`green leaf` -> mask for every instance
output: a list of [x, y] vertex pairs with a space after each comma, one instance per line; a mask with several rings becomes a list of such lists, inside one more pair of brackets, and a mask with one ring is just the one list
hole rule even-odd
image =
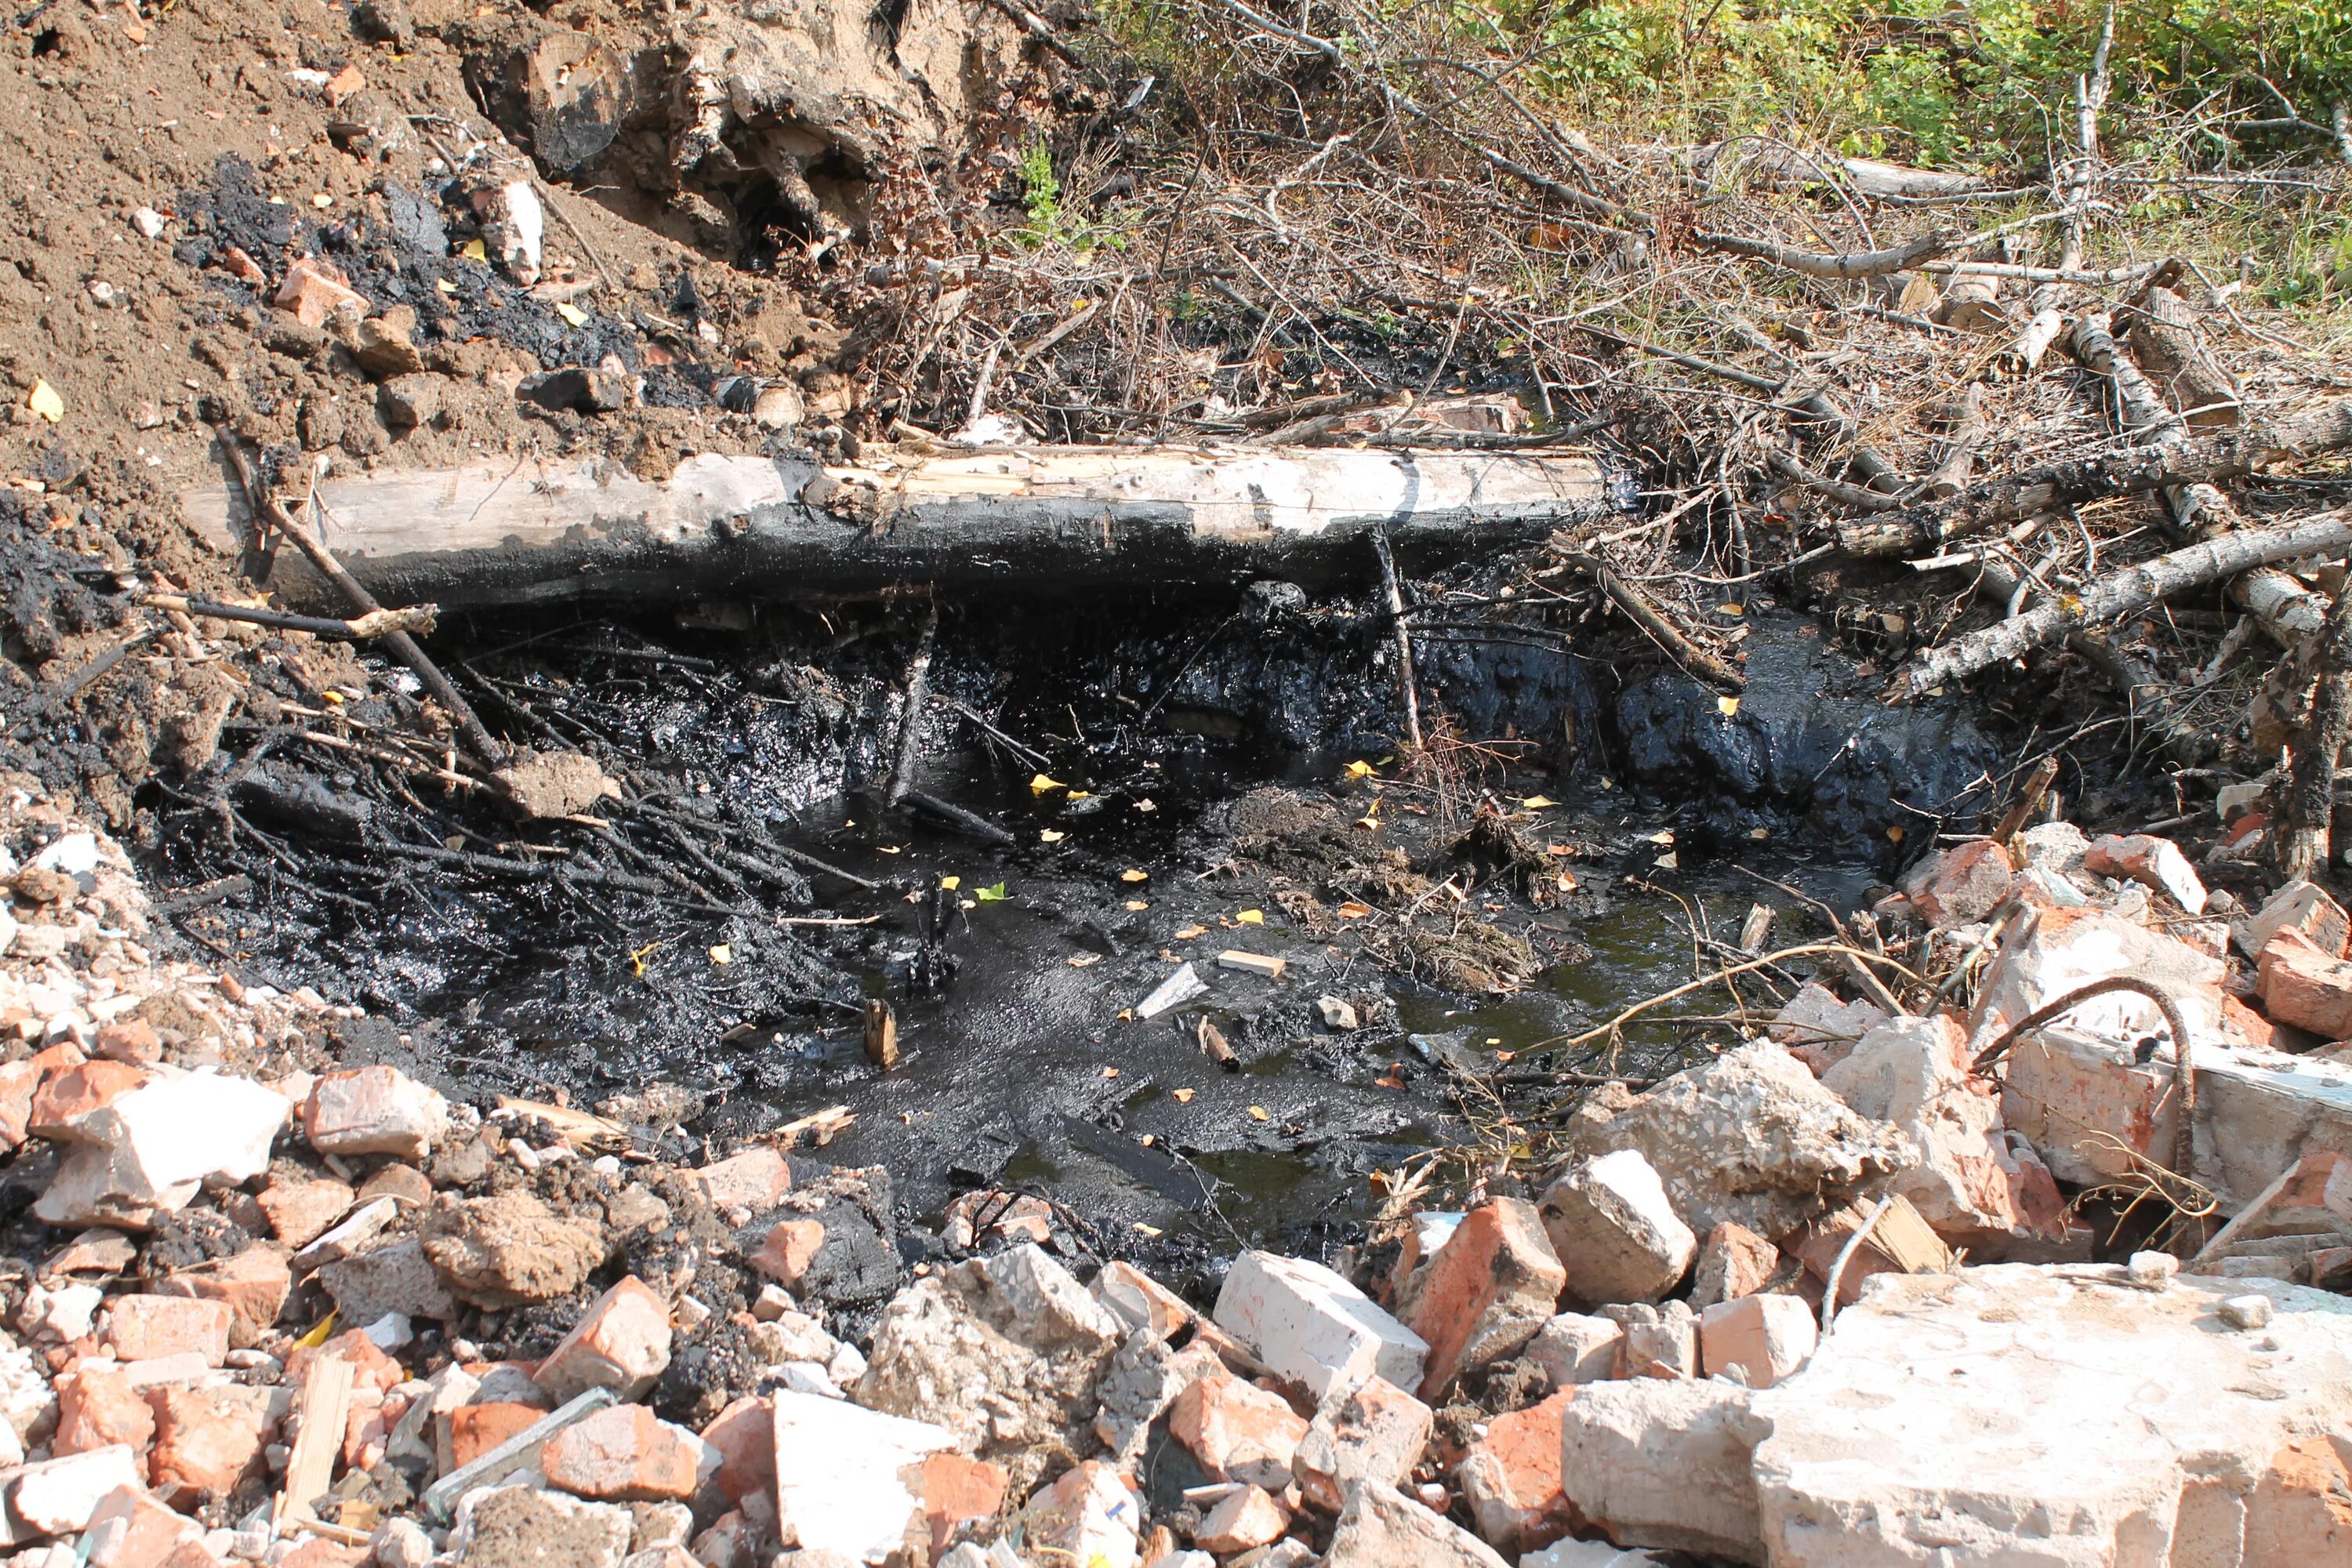
[[976, 901], [982, 903], [1006, 901], [1009, 896], [1006, 882], [1001, 881], [993, 885], [981, 888], [975, 894]]

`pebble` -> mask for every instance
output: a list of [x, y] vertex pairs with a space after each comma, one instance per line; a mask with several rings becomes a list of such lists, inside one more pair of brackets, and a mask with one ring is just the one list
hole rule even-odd
[[2269, 1297], [2258, 1294], [2250, 1294], [2224, 1299], [2216, 1310], [2223, 1321], [2231, 1327], [2248, 1331], [2257, 1330], [2269, 1326], [2274, 1312], [2274, 1304]]
[[140, 206], [132, 211], [131, 219], [133, 226], [142, 237], [152, 240], [161, 238], [165, 229], [166, 220], [163, 214], [151, 207]]

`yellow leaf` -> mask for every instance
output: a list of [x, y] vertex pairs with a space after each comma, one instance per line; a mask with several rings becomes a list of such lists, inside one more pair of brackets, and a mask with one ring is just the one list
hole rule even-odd
[[1339, 905], [1335, 911], [1339, 918], [1352, 920], [1369, 919], [1376, 912], [1369, 906], [1353, 900]]
[[454, 296], [457, 291], [457, 287], [453, 281], [445, 279], [436, 279], [436, 286], [438, 290], [446, 295]]
[[878, 852], [892, 855], [898, 855], [903, 853], [903, 847], [885, 845], [876, 847]]
[[1117, 1079], [1120, 1074], [1120, 1069], [1115, 1067], [1106, 1067], [1103, 1070], [1103, 1077], [1107, 1079]]
[[1157, 1237], [1164, 1234], [1161, 1229], [1140, 1221], [1133, 1222], [1133, 1227], [1135, 1231], [1148, 1237]]
[[327, 1317], [312, 1329], [295, 1342], [297, 1348], [316, 1348], [323, 1343], [331, 1334], [337, 1323], [339, 1313], [331, 1310]]
[[1371, 764], [1360, 760], [1357, 760], [1348, 763], [1345, 772], [1346, 776], [1350, 779], [1361, 779], [1371, 775], [1373, 769]]
[[558, 314], [574, 328], [585, 326], [589, 319], [586, 313], [569, 302], [558, 302], [555, 307]]
[[1195, 939], [1206, 933], [1206, 927], [1197, 924], [1189, 924], [1171, 934], [1171, 941], [1187, 941]]
[[1672, 850], [1656, 858], [1653, 865], [1658, 868], [1674, 869], [1678, 868], [1678, 855]]
[[1545, 795], [1539, 794], [1524, 798], [1521, 802], [1524, 808], [1539, 810], [1554, 806], [1560, 804]]
[[1250, 1116], [1255, 1120], [1264, 1121], [1270, 1120], [1270, 1112], [1264, 1107], [1254, 1105], [1248, 1108]]
[[321, 700], [331, 705], [339, 706], [342, 704], [345, 700], [341, 692], [331, 689], [324, 689], [320, 694]]
[[1034, 774], [1030, 782], [1030, 787], [1034, 795], [1041, 795], [1053, 790], [1067, 788], [1065, 784], [1041, 772]]
[[1122, 882], [1131, 884], [1142, 882], [1149, 879], [1149, 872], [1139, 868], [1128, 868], [1119, 875]]
[[1194, 1089], [1182, 1088], [1172, 1090], [1173, 1098], [1180, 1103], [1190, 1103], [1197, 1092]]
[[1072, 789], [1067, 793], [1066, 799], [1073, 802], [1092, 798], [1092, 793], [1085, 790]]
[[48, 423], [55, 424], [61, 421], [65, 413], [65, 406], [62, 397], [46, 379], [37, 379], [26, 398], [26, 405], [30, 412]]
[[722, 943], [713, 945], [708, 950], [710, 962], [716, 965], [723, 966], [730, 964], [732, 961], [731, 945]]
[[1081, 969], [1090, 967], [1101, 961], [1102, 955], [1097, 953], [1088, 953], [1069, 956], [1066, 961], [1068, 966]]
[[1150, 909], [1150, 904], [1148, 900], [1137, 899], [1131, 899], [1125, 901], [1125, 908], [1130, 911], [1140, 911]]
[[961, 877], [950, 875], [940, 877], [939, 884], [940, 888], [944, 890], [954, 891], [959, 889], [961, 886]]
[[1040, 831], [1040, 838], [1043, 843], [1051, 844], [1061, 842], [1066, 837], [1066, 833], [1048, 827]]
[[1744, 615], [1744, 607], [1737, 603], [1727, 603], [1718, 606], [1718, 613], [1730, 616], [1738, 616]]
[[1239, 910], [1235, 918], [1238, 923], [1249, 925], [1263, 925], [1265, 919], [1262, 910], [1253, 908]]
[[1149, 798], [1142, 798], [1136, 801], [1133, 805], [1133, 809], [1140, 813], [1151, 813], [1156, 811], [1156, 804]]
[[1769, 839], [1769, 828], [1759, 826], [1749, 830], [1749, 836], [1752, 839], [1760, 841]]
[[1902, 842], [1905, 837], [1905, 829], [1899, 825], [1889, 826], [1886, 830], [1886, 837], [1892, 842], [1898, 844]]
[[1722, 696], [1717, 699], [1717, 704], [1719, 713], [1727, 718], [1736, 716], [1739, 710], [1741, 700], [1736, 696]]
[[1663, 846], [1672, 845], [1675, 841], [1674, 833], [1670, 828], [1651, 836], [1650, 842]]
[[458, 253], [461, 257], [478, 262], [485, 262], [487, 258], [487, 251], [483, 241], [476, 238], [463, 246]]

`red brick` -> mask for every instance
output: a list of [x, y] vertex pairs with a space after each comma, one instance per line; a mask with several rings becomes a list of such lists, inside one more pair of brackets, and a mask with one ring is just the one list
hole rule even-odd
[[452, 1447], [457, 1467], [463, 1467], [499, 1446], [541, 1419], [547, 1413], [530, 1405], [510, 1402], [492, 1402], [462, 1406], [451, 1414]]
[[1761, 1289], [1778, 1269], [1781, 1255], [1769, 1239], [1733, 1221], [1719, 1224], [1706, 1237], [1696, 1263], [1692, 1303], [1697, 1308], [1751, 1295]]
[[271, 1435], [267, 1390], [235, 1386], [203, 1390], [166, 1386], [149, 1392], [148, 1399], [156, 1417], [156, 1436], [150, 1463], [151, 1480], [158, 1491], [169, 1495], [176, 1489], [185, 1489], [205, 1498], [223, 1498], [235, 1490], [241, 1480], [262, 1471], [264, 1446]]
[[668, 1364], [672, 1334], [668, 1305], [639, 1279], [629, 1275], [603, 1294], [533, 1373], [533, 1382], [560, 1403], [594, 1387], [611, 1387], [624, 1401], [640, 1396]]
[[226, 1358], [233, 1313], [226, 1302], [165, 1295], [128, 1295], [114, 1298], [109, 1305], [106, 1335], [119, 1359], [128, 1362], [194, 1352], [202, 1354], [209, 1365], [220, 1366]]
[[368, 1338], [362, 1329], [353, 1328], [337, 1335], [318, 1346], [296, 1350], [287, 1360], [285, 1382], [299, 1388], [311, 1361], [324, 1355], [333, 1354], [353, 1364], [356, 1386], [371, 1387], [379, 1392], [387, 1392], [405, 1380], [406, 1374], [396, 1362]]
[[119, 1372], [88, 1368], [58, 1379], [58, 1420], [52, 1446], [58, 1456], [88, 1451], [120, 1443], [143, 1455], [150, 1447], [155, 1432], [155, 1417], [145, 1398], [132, 1388], [128, 1379]]
[[814, 1220], [783, 1221], [772, 1226], [750, 1261], [754, 1269], [790, 1290], [798, 1289], [809, 1265], [825, 1239], [822, 1223]]
[[2248, 1565], [2293, 1564], [2299, 1568], [2346, 1568], [2352, 1563], [2352, 1469], [2347, 1469], [2345, 1440], [2315, 1436], [2293, 1441], [2277, 1452], [2246, 1504], [2243, 1563]]
[[361, 1568], [371, 1560], [371, 1550], [365, 1545], [347, 1545], [314, 1536], [297, 1547], [278, 1562], [277, 1568]]
[[776, 1480], [773, 1409], [770, 1399], [746, 1395], [732, 1402], [699, 1433], [702, 1438], [719, 1450], [722, 1459], [716, 1478], [719, 1489], [730, 1503], [773, 1489]]
[[201, 1538], [184, 1542], [161, 1563], [158, 1568], [223, 1568], [223, 1561], [205, 1545]]
[[1904, 879], [1901, 890], [1924, 922], [1939, 929], [1980, 920], [2000, 903], [2014, 879], [2016, 868], [2005, 847], [1988, 838], [1958, 845], [1916, 868]]
[[324, 261], [305, 258], [293, 264], [275, 295], [273, 302], [279, 310], [288, 310], [309, 326], [322, 327], [330, 317], [345, 310], [356, 315], [365, 315], [369, 302], [350, 287], [341, 271]]
[[930, 1531], [932, 1561], [938, 1562], [963, 1525], [994, 1519], [1003, 1506], [1008, 1481], [1007, 1472], [1001, 1466], [952, 1454], [931, 1454], [902, 1473], [919, 1501]]
[[1252, 1551], [1279, 1539], [1289, 1526], [1289, 1513], [1263, 1489], [1250, 1485], [1217, 1502], [1203, 1519], [1193, 1541], [1198, 1549], [1223, 1555]]
[[1256, 1387], [1225, 1372], [1207, 1373], [1181, 1391], [1169, 1414], [1170, 1432], [1188, 1448], [1209, 1474], [1222, 1479], [1244, 1481], [1280, 1490], [1290, 1482], [1292, 1463], [1308, 1426], [1280, 1396]]
[[1559, 1391], [1534, 1406], [1496, 1417], [1460, 1465], [1456, 1476], [1483, 1538], [1508, 1557], [1539, 1549], [1561, 1539], [1580, 1524], [1577, 1511], [1561, 1489], [1565, 1412], [1578, 1392], [1571, 1388]]
[[1516, 1354], [1554, 1313], [1568, 1279], [1534, 1205], [1508, 1197], [1492, 1202], [1469, 1214], [1433, 1258], [1407, 1325], [1430, 1344], [1420, 1395], [1433, 1401], [1449, 1389], [1457, 1374]]
[[540, 1468], [553, 1486], [580, 1497], [601, 1501], [654, 1501], [688, 1499], [696, 1489], [697, 1450], [644, 1405], [627, 1405], [604, 1408], [560, 1432], [541, 1449]]
[[106, 1543], [89, 1554], [90, 1568], [145, 1568], [166, 1562], [183, 1542], [201, 1537], [201, 1527], [146, 1492], [121, 1486], [100, 1500], [87, 1527], [90, 1541]]
[[2273, 1022], [2290, 1024], [2333, 1041], [2352, 1037], [2352, 963], [2330, 957], [2300, 931], [2288, 927], [2275, 933], [2264, 946], [2259, 958], [2257, 991]]
[[277, 1238], [288, 1247], [299, 1249], [326, 1232], [351, 1209], [357, 1198], [353, 1189], [340, 1181], [325, 1180], [275, 1183], [262, 1192], [256, 1201], [266, 1215]]
[[109, 1025], [99, 1030], [92, 1047], [93, 1054], [104, 1059], [142, 1067], [152, 1066], [162, 1058], [163, 1044], [155, 1029], [144, 1020], [135, 1018]]
[[699, 1191], [709, 1205], [716, 1208], [740, 1207], [756, 1212], [773, 1207], [792, 1190], [791, 1167], [782, 1153], [765, 1146], [747, 1150], [708, 1166], [680, 1173], [687, 1184]]
[[343, 1155], [388, 1154], [409, 1162], [423, 1159], [447, 1127], [447, 1105], [436, 1092], [389, 1066], [373, 1065], [326, 1073], [318, 1079], [299, 1113], [305, 1136], [318, 1152]]
[[33, 1101], [45, 1077], [84, 1061], [83, 1054], [69, 1040], [38, 1052], [20, 1061], [0, 1065], [0, 1147], [13, 1148], [21, 1144], [28, 1134]]
[[44, 1079], [32, 1099], [29, 1114], [29, 1131], [36, 1135], [54, 1137], [66, 1131], [73, 1120], [99, 1109], [147, 1081], [151, 1075], [140, 1068], [115, 1061], [86, 1061], [54, 1071]]
[[278, 1247], [264, 1244], [251, 1247], [233, 1256], [181, 1269], [167, 1276], [155, 1289], [164, 1296], [182, 1296], [225, 1306], [232, 1315], [227, 1336], [232, 1348], [250, 1348], [275, 1324], [292, 1286], [288, 1255]]

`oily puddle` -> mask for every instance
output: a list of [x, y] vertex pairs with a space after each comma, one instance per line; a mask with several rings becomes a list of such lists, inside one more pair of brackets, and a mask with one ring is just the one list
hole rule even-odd
[[[1782, 908], [1781, 935], [1814, 929], [1797, 900], [1688, 847], [1665, 869], [1654, 836], [1695, 808], [1501, 769], [1491, 752], [1459, 750], [1424, 783], [1394, 778], [1392, 683], [1364, 678], [1382, 626], [1348, 612], [1249, 626], [1228, 604], [1171, 603], [1143, 613], [950, 618], [933, 666], [933, 728], [914, 784], [994, 828], [986, 840], [929, 811], [882, 808], [907, 640], [898, 621], [836, 609], [745, 639], [616, 622], [500, 629], [457, 660], [488, 721], [514, 738], [590, 751], [631, 793], [603, 830], [517, 825], [483, 806], [326, 770], [290, 746], [272, 763], [373, 803], [366, 836], [341, 842], [248, 808], [227, 837], [208, 812], [164, 805], [152, 866], [166, 889], [250, 883], [180, 922], [252, 978], [364, 1007], [341, 1054], [395, 1062], [463, 1095], [565, 1096], [661, 1131], [666, 1154], [688, 1159], [838, 1105], [855, 1118], [816, 1157], [888, 1168], [902, 1208], [935, 1217], [956, 1191], [984, 1184], [1039, 1191], [1108, 1250], [1171, 1268], [1243, 1240], [1305, 1246], [1318, 1231], [1348, 1231], [1378, 1205], [1372, 1176], [1475, 1138], [1474, 1121], [1566, 1110], [1534, 1048], [1715, 966], [1690, 923], [1729, 942], [1757, 898]], [[1427, 700], [1459, 709], [1507, 684], [1532, 705], [1494, 727], [1554, 732], [1577, 666], [1537, 668], [1513, 646], [1508, 684], [1466, 653], [1424, 671]], [[1654, 1077], [1732, 1034], [1666, 1020], [1723, 1011], [1721, 992], [1695, 994], [1626, 1031], [1616, 1071]], [[1748, 865], [1844, 909], [1871, 876], [1747, 840]], [[514, 870], [585, 862], [704, 890], [664, 898]], [[887, 1076], [866, 1058], [864, 1003], [893, 1008], [900, 1060]], [[1186, 962], [1204, 985], [1189, 1004], [1147, 1020], [1139, 1005]], [[1278, 977], [1220, 961], [1228, 952], [1282, 961]], [[1334, 1028], [1319, 1002], [1344, 1000], [1360, 1026]], [[259, 736], [231, 725], [224, 748], [248, 755]], [[1204, 1022], [1232, 1055], [1223, 1066], [1203, 1047]], [[339, 721], [364, 722], [369, 700], [352, 698]], [[1498, 973], [1514, 989], [1474, 994]]]

